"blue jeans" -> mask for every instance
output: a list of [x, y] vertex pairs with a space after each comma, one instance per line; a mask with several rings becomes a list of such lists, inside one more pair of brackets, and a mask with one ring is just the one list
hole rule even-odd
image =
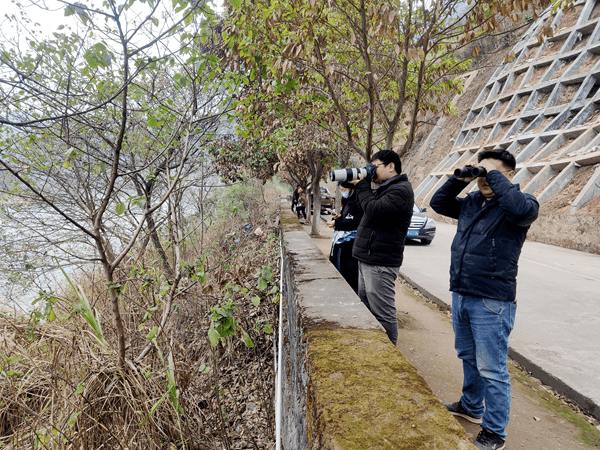
[[482, 426], [506, 439], [506, 427], [509, 421], [511, 398], [511, 387], [507, 364], [509, 335], [513, 328], [516, 310], [516, 303], [460, 294], [452, 292], [452, 313], [455, 338], [455, 347], [459, 357], [463, 362], [464, 378], [461, 401], [464, 408], [472, 415], [483, 419]]

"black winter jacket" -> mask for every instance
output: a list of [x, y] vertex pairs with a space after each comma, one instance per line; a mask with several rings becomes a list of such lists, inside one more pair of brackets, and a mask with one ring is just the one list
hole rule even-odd
[[537, 217], [539, 205], [534, 196], [520, 192], [518, 185], [512, 183], [497, 170], [493, 170], [487, 173], [487, 182], [496, 195], [482, 207], [484, 198], [480, 191], [470, 193], [464, 198], [457, 197], [468, 184], [458, 180], [453, 176], [435, 193], [430, 202], [431, 207], [438, 213], [458, 220], [457, 231], [451, 248], [450, 291], [470, 295], [505, 301], [514, 301], [516, 297], [516, 278], [518, 270], [518, 260], [528, 230]]
[[357, 230], [363, 215], [363, 212], [358, 202], [356, 192], [353, 192], [351, 196], [346, 199], [342, 198], [342, 208], [339, 219], [335, 219], [334, 229], [341, 231], [350, 231]]
[[414, 200], [413, 189], [405, 174], [401, 174], [382, 184], [374, 193], [368, 181], [362, 180], [356, 184], [356, 195], [364, 213], [358, 229], [353, 249], [353, 257], [367, 264], [391, 267], [399, 267], [402, 263], [405, 239], [412, 215]]

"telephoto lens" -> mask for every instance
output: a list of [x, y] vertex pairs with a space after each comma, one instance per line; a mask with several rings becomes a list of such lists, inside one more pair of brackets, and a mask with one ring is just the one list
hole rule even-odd
[[329, 177], [331, 181], [350, 181], [358, 179], [358, 174], [361, 174], [364, 179], [367, 175], [367, 170], [364, 168], [349, 168], [345, 169], [331, 170], [329, 173]]

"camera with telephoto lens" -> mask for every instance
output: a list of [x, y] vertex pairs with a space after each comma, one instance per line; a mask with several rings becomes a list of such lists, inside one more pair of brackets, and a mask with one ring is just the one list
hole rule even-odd
[[472, 166], [468, 166], [463, 168], [459, 168], [454, 171], [454, 176], [457, 178], [480, 177], [484, 177], [487, 173], [486, 169], [480, 167]]
[[368, 164], [363, 168], [352, 168], [333, 170], [329, 171], [329, 177], [331, 181], [352, 181], [358, 179], [358, 175], [361, 174], [363, 178], [369, 181], [375, 179], [376, 166], [372, 164]]

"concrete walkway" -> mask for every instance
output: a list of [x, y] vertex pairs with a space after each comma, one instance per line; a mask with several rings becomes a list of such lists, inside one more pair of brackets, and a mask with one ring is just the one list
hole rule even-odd
[[[600, 419], [600, 256], [528, 241], [524, 245], [519, 264], [519, 274], [517, 280], [517, 314], [516, 323], [510, 339], [510, 356], [525, 367], [546, 384], [567, 395], [596, 417]], [[447, 307], [451, 307], [451, 294], [448, 290], [449, 282], [450, 246], [456, 230], [455, 226], [438, 222], [437, 234], [431, 245], [410, 244], [406, 245], [404, 262], [401, 270], [401, 274], [433, 300]]]

